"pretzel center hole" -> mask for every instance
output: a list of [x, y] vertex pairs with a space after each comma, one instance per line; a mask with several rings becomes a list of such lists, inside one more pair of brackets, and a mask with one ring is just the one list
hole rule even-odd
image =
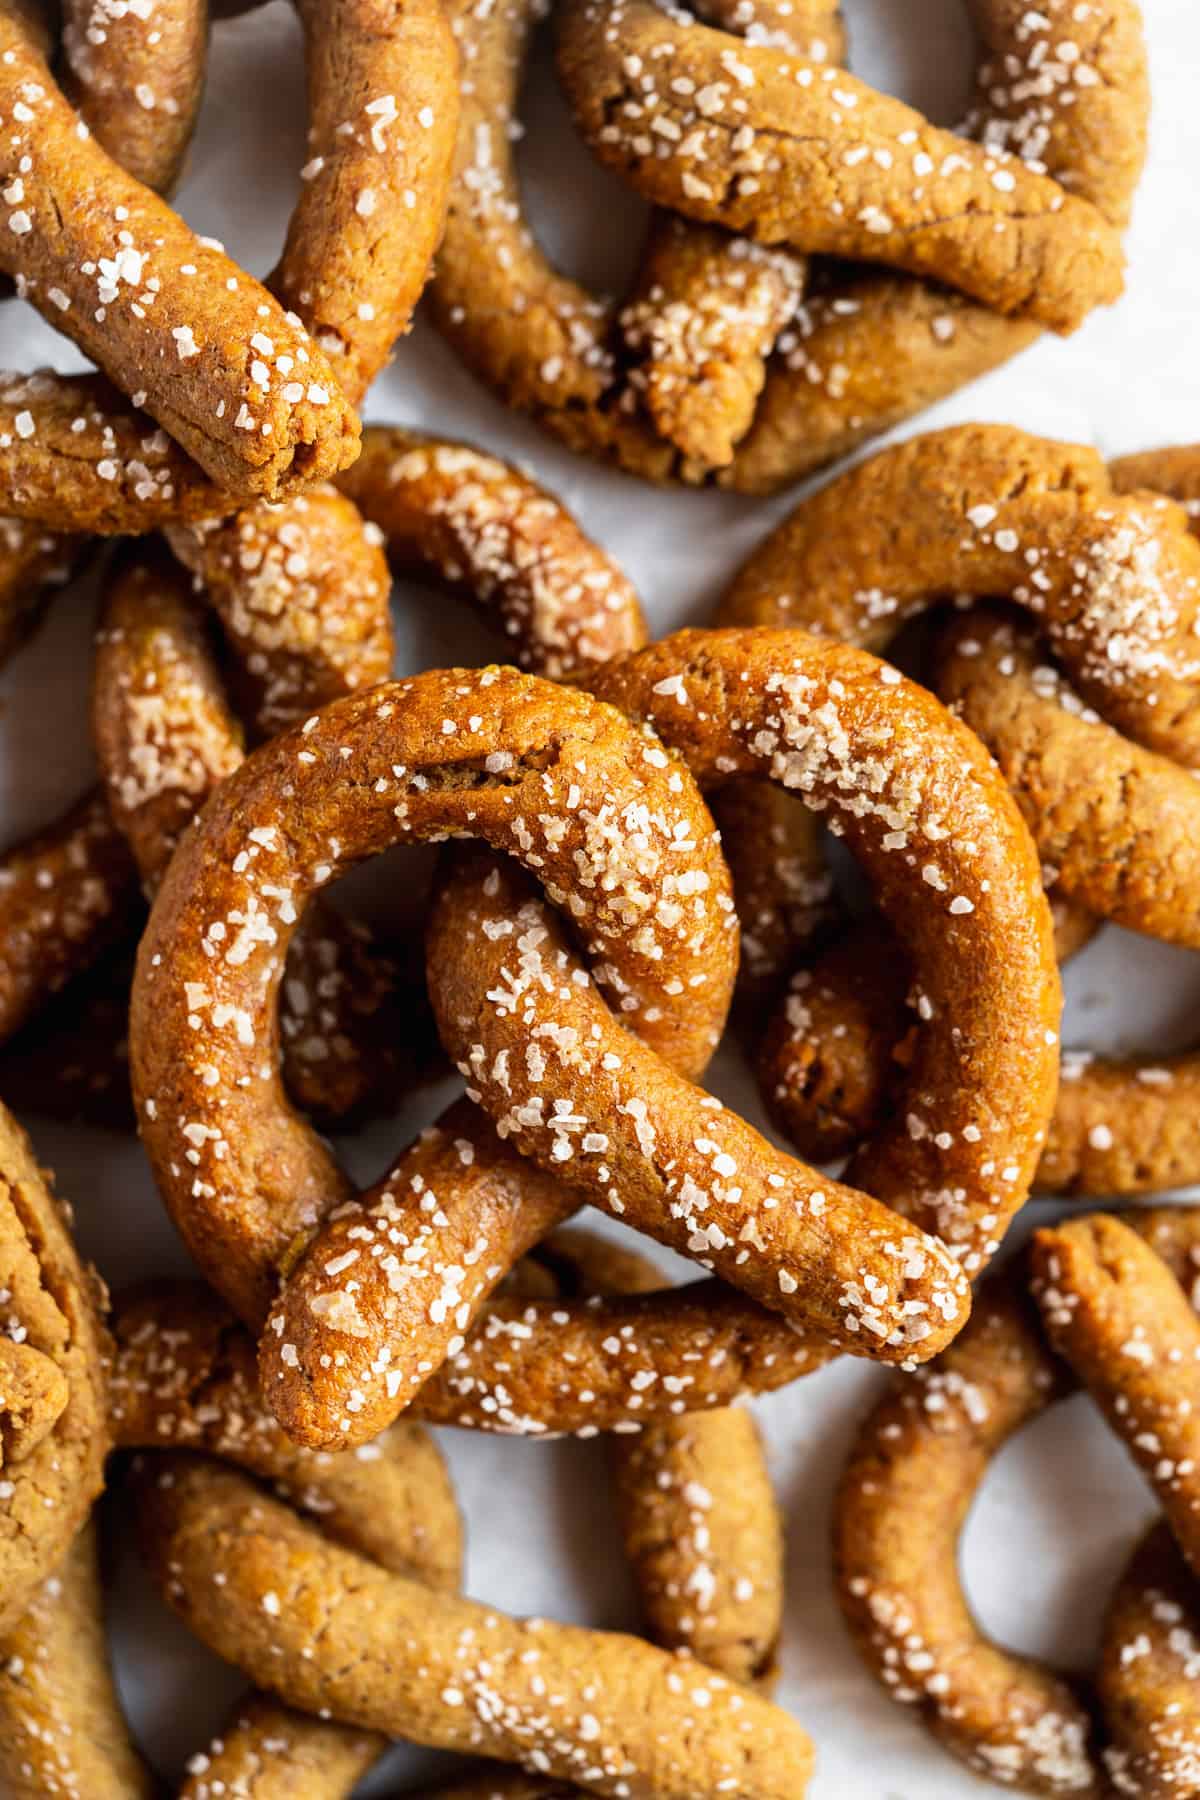
[[937, 124], [953, 128], [966, 116], [973, 93], [977, 47], [965, 0], [909, 0], [900, 8], [891, 0], [846, 0], [845, 9], [849, 49], [849, 64], [854, 73], [877, 88], [908, 102]]
[[982, 1630], [1001, 1645], [1045, 1661], [1060, 1670], [1087, 1672], [1095, 1664], [1104, 1610], [1133, 1542], [1155, 1513], [1154, 1503], [1124, 1450], [1087, 1397], [1078, 1395], [1054, 1406], [1006, 1445], [994, 1462], [980, 1490], [960, 1542], [960, 1571], [969, 1602]]
[[622, 295], [629, 289], [640, 257], [650, 210], [648, 204], [600, 166], [580, 139], [553, 69], [553, 27], [539, 29], [529, 61], [517, 113], [525, 128], [516, 148], [516, 167], [527, 214], [544, 249], [557, 268], [595, 294]]

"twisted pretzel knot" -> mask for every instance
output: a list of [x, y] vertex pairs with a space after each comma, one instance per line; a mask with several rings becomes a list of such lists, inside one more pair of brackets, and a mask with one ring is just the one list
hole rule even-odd
[[[1193, 1678], [1186, 1672], [1198, 1539], [1193, 1391], [1200, 1332], [1191, 1302], [1198, 1257], [1196, 1208], [1096, 1214], [1035, 1233], [1031, 1252], [982, 1287], [971, 1322], [947, 1352], [881, 1401], [861, 1429], [843, 1475], [834, 1519], [838, 1596], [860, 1652], [894, 1698], [916, 1708], [942, 1742], [978, 1772], [1037, 1795], [1159, 1795], [1188, 1791], [1200, 1729]], [[1079, 1385], [1086, 1386], [1151, 1483], [1167, 1517], [1128, 1562], [1109, 1606], [1096, 1681], [1102, 1728], [1094, 1699], [1077, 1684], [988, 1640], [969, 1612], [954, 1562], [957, 1538], [989, 1463], [1010, 1436]]]

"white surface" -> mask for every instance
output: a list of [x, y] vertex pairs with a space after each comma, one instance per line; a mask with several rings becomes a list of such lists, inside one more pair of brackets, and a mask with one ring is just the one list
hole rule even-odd
[[[1155, 102], [1152, 157], [1131, 230], [1129, 292], [1117, 310], [1094, 317], [1071, 343], [1049, 340], [908, 429], [979, 417], [1096, 443], [1108, 454], [1200, 437], [1200, 386], [1193, 329], [1200, 289], [1198, 58], [1200, 23], [1193, 0], [1146, 0]], [[877, 1385], [874, 1374], [846, 1362], [760, 1405], [791, 1541], [782, 1701], [812, 1728], [820, 1753], [813, 1800], [965, 1800], [985, 1792], [880, 1693], [846, 1644], [829, 1588], [828, 1497], [856, 1419]], [[1077, 1399], [1002, 1455], [971, 1520], [964, 1547], [967, 1582], [986, 1626], [1012, 1644], [1086, 1666], [1106, 1588], [1150, 1502], [1120, 1451]], [[419, 328], [370, 397], [368, 414], [461, 435], [529, 462], [629, 570], [657, 630], [705, 620], [723, 581], [782, 509], [709, 494], [659, 493], [570, 457], [489, 399], [427, 328]], [[444, 1433], [470, 1532], [469, 1592], [504, 1606], [613, 1627], [635, 1619], [606, 1504], [602, 1451], [595, 1445], [540, 1446]], [[217, 28], [205, 120], [179, 202], [194, 226], [217, 235], [253, 270], [271, 266], [303, 151], [297, 30], [279, 0], [264, 13]], [[59, 600], [49, 626], [0, 678], [0, 794], [4, 842], [43, 821], [84, 786], [89, 770], [85, 715], [89, 622], [85, 591]], [[241, 1684], [197, 1652], [149, 1594], [126, 1548], [116, 1611], [121, 1681], [147, 1751], [172, 1776], [206, 1739]], [[83, 1244], [114, 1282], [184, 1265], [137, 1148], [88, 1131], [39, 1128], [36, 1141], [76, 1208]], [[1189, 1040], [1200, 977], [1185, 957], [1110, 931], [1071, 971], [1067, 1042], [1105, 1048], [1129, 1040], [1171, 1048]], [[527, 154], [533, 215], [569, 267], [591, 279], [618, 283], [638, 240], [639, 208], [563, 143], [563, 117], [542, 80], [530, 106]], [[969, 49], [960, 0], [847, 0], [855, 69], [952, 122], [967, 90]], [[440, 605], [435, 619], [403, 593], [402, 670], [481, 654], [487, 639], [467, 613]], [[71, 348], [15, 303], [0, 312], [0, 363], [78, 365]], [[364, 1174], [433, 1114], [431, 1105], [374, 1133], [353, 1159]], [[748, 1111], [752, 1104], [743, 1071], [727, 1067], [714, 1085]], [[437, 1760], [402, 1749], [388, 1762], [389, 1775], [410, 1777]], [[364, 1794], [396, 1785], [378, 1776]]]

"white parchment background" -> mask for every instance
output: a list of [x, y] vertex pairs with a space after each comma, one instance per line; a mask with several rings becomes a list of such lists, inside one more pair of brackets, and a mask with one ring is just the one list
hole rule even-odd
[[[1200, 104], [1200, 18], [1192, 0], [1145, 0], [1154, 86], [1153, 150], [1131, 233], [1128, 295], [1066, 344], [1050, 339], [908, 429], [973, 418], [1009, 422], [1115, 453], [1200, 437], [1200, 380], [1193, 323], [1200, 298]], [[759, 1405], [789, 1533], [787, 1629], [780, 1700], [812, 1728], [820, 1753], [813, 1800], [964, 1800], [985, 1792], [880, 1693], [847, 1646], [829, 1588], [829, 1495], [851, 1433], [879, 1378], [846, 1362]], [[1086, 1668], [1106, 1590], [1132, 1535], [1152, 1509], [1138, 1479], [1080, 1399], [1041, 1422], [1000, 1458], [970, 1521], [963, 1552], [967, 1586], [986, 1626], [1011, 1644]], [[569, 457], [475, 386], [432, 332], [420, 326], [370, 396], [368, 415], [460, 435], [521, 460], [555, 489], [634, 578], [656, 630], [705, 620], [726, 577], [784, 508], [711, 494], [661, 493]], [[539, 1612], [600, 1626], [632, 1626], [636, 1615], [609, 1517], [601, 1446], [511, 1443], [443, 1433], [469, 1528], [468, 1592], [517, 1612]], [[254, 271], [271, 267], [304, 154], [298, 29], [288, 6], [277, 0], [263, 12], [216, 29], [205, 118], [178, 203], [196, 228], [220, 237]], [[89, 779], [86, 709], [90, 606], [86, 584], [57, 600], [49, 624], [0, 676], [0, 827], [3, 843], [45, 821]], [[132, 1546], [118, 1543], [114, 1616], [122, 1688], [146, 1750], [170, 1777], [218, 1724], [240, 1681], [194, 1648], [141, 1580]], [[525, 167], [531, 211], [552, 250], [583, 279], [618, 286], [640, 239], [640, 207], [573, 148], [565, 118], [541, 70], [529, 99]], [[186, 1266], [135, 1145], [87, 1131], [34, 1125], [38, 1148], [76, 1208], [82, 1240], [112, 1283]], [[1068, 1044], [1177, 1047], [1193, 1039], [1200, 975], [1183, 955], [1110, 931], [1069, 970]], [[972, 50], [960, 0], [847, 0], [855, 70], [952, 123], [966, 98]], [[418, 589], [398, 594], [399, 671], [483, 657], [490, 641], [464, 608], [425, 605]], [[72, 349], [19, 304], [0, 311], [0, 363], [79, 365]], [[435, 1095], [351, 1151], [363, 1176], [434, 1114]], [[426, 1753], [399, 1749], [363, 1792], [381, 1794], [441, 1763]], [[744, 1074], [727, 1058], [713, 1084], [745, 1110], [754, 1108]]]

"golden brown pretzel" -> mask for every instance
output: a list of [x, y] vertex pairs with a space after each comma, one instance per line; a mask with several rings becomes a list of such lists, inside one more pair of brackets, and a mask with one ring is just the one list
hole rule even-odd
[[[782, 1524], [757, 1425], [748, 1410], [734, 1407], [648, 1420], [640, 1431], [610, 1437], [612, 1474], [623, 1541], [651, 1639], [665, 1648], [688, 1650], [700, 1662], [736, 1680], [770, 1689], [776, 1673], [784, 1590]], [[653, 1293], [660, 1287], [661, 1274], [641, 1255], [583, 1231], [567, 1229], [543, 1241], [529, 1261], [545, 1271], [559, 1298], [576, 1291], [614, 1294]]]
[[174, 0], [167, 6], [135, 7], [109, 4], [109, 0], [65, 0], [62, 9], [63, 89], [102, 148], [135, 178], [156, 191], [168, 193], [177, 178], [196, 121], [203, 89], [207, 44], [208, 0]]
[[[771, 364], [754, 421], [722, 483], [743, 492], [768, 492], [855, 448], [1008, 359], [1032, 341], [1036, 330], [938, 286], [899, 275], [816, 264], [804, 306]], [[1015, 0], [971, 0], [969, 11], [984, 54], [966, 130], [970, 136], [1035, 161], [1071, 192], [1094, 204], [1113, 225], [1124, 228], [1145, 157], [1149, 92], [1141, 13], [1135, 0], [1097, 0], [1085, 13], [1071, 0], [1049, 0], [1034, 10]]]
[[[679, 239], [665, 221], [652, 236], [648, 258], [625, 314], [560, 273], [544, 255], [524, 221], [513, 149], [521, 75], [541, 8], [531, 0], [510, 0], [486, 9], [454, 0], [449, 8], [465, 74], [456, 164], [444, 240], [430, 294], [437, 325], [470, 366], [509, 404], [532, 415], [571, 447], [610, 459], [649, 479], [700, 479], [732, 435], [739, 435], [762, 378], [763, 349], [795, 304], [798, 276], [782, 256], [770, 257], [720, 231], [687, 225]], [[792, 27], [802, 36], [829, 39], [831, 8], [822, 0], [793, 10]], [[670, 336], [679, 301], [691, 310], [698, 302], [706, 318], [697, 343]], [[628, 353], [616, 339], [622, 323], [649, 357], [625, 376]], [[665, 440], [641, 411], [641, 395], [681, 439], [680, 445]]]
[[[487, 1607], [443, 1595], [432, 1605], [426, 1591], [324, 1541], [291, 1513], [224, 1469], [181, 1456], [167, 1461], [168, 1481], [148, 1477], [137, 1492], [144, 1549], [168, 1599], [204, 1641], [301, 1708], [428, 1744], [494, 1756], [627, 1800], [689, 1800], [695, 1793], [718, 1791], [738, 1800], [791, 1800], [803, 1793], [811, 1765], [811, 1746], [798, 1725], [750, 1691], [634, 1639], [536, 1620], [518, 1621]], [[227, 1577], [219, 1591], [210, 1580], [214, 1567]]]
[[934, 128], [913, 109], [877, 93], [845, 71], [812, 64], [772, 47], [732, 42], [728, 34], [662, 10], [649, 0], [602, 6], [595, 0], [563, 0], [557, 64], [578, 124], [597, 156], [651, 199], [699, 220], [746, 232], [761, 242], [877, 262], [938, 279], [1007, 315], [1028, 317], [1059, 331], [1072, 331], [1095, 305], [1117, 298], [1121, 288], [1120, 240], [1099, 212], [1000, 146], [980, 146]]
[[[968, 1327], [943, 1356], [885, 1395], [862, 1425], [843, 1474], [835, 1509], [834, 1548], [838, 1598], [861, 1656], [896, 1700], [915, 1708], [942, 1742], [977, 1772], [1034, 1794], [1100, 1796], [1108, 1793], [1093, 1709], [1085, 1692], [1037, 1662], [991, 1642], [971, 1614], [956, 1567], [956, 1541], [990, 1461], [1011, 1435], [1075, 1387], [1071, 1371], [1047, 1347], [1028, 1293], [1028, 1262], [1021, 1258], [983, 1285]], [[1199, 1212], [1180, 1208], [1128, 1213], [1124, 1218], [1180, 1282], [1193, 1283], [1200, 1261]]]
[[[388, 845], [455, 830], [473, 832], [533, 863], [553, 892], [571, 905], [623, 1010], [650, 1041], [684, 1066], [702, 1066], [720, 1029], [733, 961], [724, 868], [699, 796], [679, 767], [608, 707], [534, 677], [494, 670], [433, 672], [333, 704], [299, 730], [265, 744], [222, 786], [171, 864], [140, 951], [133, 1020], [133, 1073], [151, 1161], [178, 1222], [207, 1269], [249, 1320], [260, 1323], [271, 1301], [275, 1270], [291, 1239], [353, 1193], [325, 1148], [285, 1108], [271, 1060], [274, 997], [290, 932], [308, 896], [347, 865]], [[688, 1017], [666, 1009], [665, 999], [701, 976], [710, 997]], [[216, 873], [214, 854], [229, 885], [222, 897], [205, 893]], [[235, 1206], [210, 1203], [237, 1188]], [[270, 1133], [270, 1156], [260, 1157], [263, 1129]], [[660, 896], [669, 902], [661, 921], [653, 913]], [[205, 1018], [197, 1037], [187, 1018]]]
[[1184, 1800], [1195, 1794], [1200, 1743], [1200, 1712], [1195, 1705], [1197, 1592], [1195, 1579], [1164, 1520], [1154, 1526], [1136, 1549], [1118, 1583], [1105, 1619], [1097, 1683], [1112, 1741], [1104, 1758], [1115, 1792], [1141, 1800]]
[[[880, 453], [804, 501], [750, 557], [724, 594], [717, 613], [722, 624], [793, 624], [882, 652], [905, 620], [954, 593], [1003, 594], [1031, 611], [1082, 693], [1111, 722], [1148, 747], [1187, 763], [1198, 754], [1200, 666], [1193, 629], [1200, 583], [1200, 546], [1188, 536], [1186, 516], [1174, 504], [1143, 492], [1119, 496], [1097, 453], [1000, 426], [959, 426], [915, 438]], [[735, 803], [720, 813], [737, 885], [745, 868], [753, 890], [747, 959], [761, 975], [781, 972], [797, 934], [812, 926], [812, 908], [793, 904], [795, 890], [805, 902], [825, 869], [813, 827], [794, 808], [769, 814], [775, 867], [763, 866], [761, 810], [743, 831]]]
[[0, 266], [54, 326], [64, 331], [128, 393], [137, 393], [152, 414], [220, 486], [240, 498], [274, 497], [342, 468], [356, 453], [358, 425], [321, 350], [280, 304], [210, 243], [199, 238], [150, 190], [124, 173], [93, 140], [79, 135], [77, 117], [59, 91], [15, 0], [8, 0], [0, 13], [0, 110], [10, 122], [2, 172], [8, 210], [0, 251]]

